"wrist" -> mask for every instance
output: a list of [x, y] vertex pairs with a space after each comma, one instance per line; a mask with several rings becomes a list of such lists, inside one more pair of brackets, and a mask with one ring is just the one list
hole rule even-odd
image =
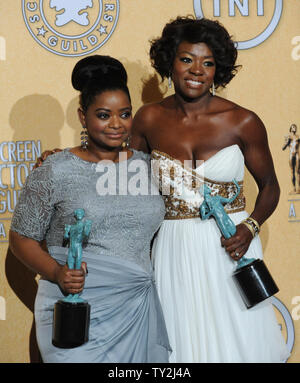
[[260, 231], [260, 226], [256, 220], [251, 217], [247, 217], [249, 218], [244, 219], [241, 223], [245, 225], [249, 230], [251, 233], [253, 237], [257, 235]]
[[60, 278], [61, 277], [59, 277], [62, 266], [58, 263], [55, 260], [55, 264], [54, 262], [53, 267], [50, 278], [53, 283], [59, 284]]

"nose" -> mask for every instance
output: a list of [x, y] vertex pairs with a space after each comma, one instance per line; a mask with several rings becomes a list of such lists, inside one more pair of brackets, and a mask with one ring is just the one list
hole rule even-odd
[[113, 115], [110, 120], [110, 122], [109, 127], [116, 130], [122, 127], [122, 122], [120, 117], [116, 115]]
[[194, 60], [192, 66], [190, 67], [190, 71], [192, 74], [199, 75], [203, 75], [204, 71], [203, 70], [203, 66], [201, 64], [198, 60]]

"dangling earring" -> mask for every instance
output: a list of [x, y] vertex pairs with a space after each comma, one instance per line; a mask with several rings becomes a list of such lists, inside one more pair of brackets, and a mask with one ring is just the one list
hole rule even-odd
[[212, 96], [215, 96], [216, 90], [215, 89], [215, 85], [213, 81], [212, 86]]
[[80, 134], [81, 136], [81, 147], [84, 151], [85, 150], [88, 148], [88, 132], [85, 126], [83, 126], [83, 129]]
[[172, 84], [171, 73], [168, 78], [168, 86], [170, 90], [172, 88]]
[[128, 137], [122, 144], [122, 148], [124, 148], [128, 149], [130, 145], [130, 136], [128, 136]]

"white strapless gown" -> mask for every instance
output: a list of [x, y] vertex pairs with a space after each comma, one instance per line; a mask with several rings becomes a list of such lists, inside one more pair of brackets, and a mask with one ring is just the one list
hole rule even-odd
[[[203, 221], [199, 218], [164, 220], [153, 245], [152, 256], [155, 273], [156, 283], [164, 314], [171, 346], [173, 350], [170, 361], [177, 363], [208, 362], [220, 363], [225, 362], [239, 363], [256, 362], [283, 362], [288, 358], [289, 354], [271, 303], [267, 300], [250, 309], [246, 309], [232, 278], [232, 274], [237, 265], [220, 245], [220, 231], [213, 218]], [[232, 145], [219, 151], [195, 170], [197, 174], [203, 173], [204, 168], [206, 178], [223, 182], [242, 181], [244, 174], [244, 157], [238, 145]], [[192, 193], [184, 184], [182, 195], [176, 198], [183, 198], [188, 205], [198, 208], [202, 201], [199, 193]], [[245, 257], [250, 258], [262, 258], [262, 249], [259, 237], [254, 237]], [[154, 150], [155, 157], [162, 169], [166, 165], [182, 166], [166, 154]], [[236, 225], [249, 215], [244, 211], [229, 214]], [[183, 180], [172, 178], [175, 183]], [[158, 170], [154, 167], [154, 177]]]

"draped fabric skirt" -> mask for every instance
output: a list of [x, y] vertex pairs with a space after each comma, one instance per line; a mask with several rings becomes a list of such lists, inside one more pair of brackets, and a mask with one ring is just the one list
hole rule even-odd
[[[39, 286], [35, 304], [35, 315], [37, 339], [42, 358], [45, 363], [146, 363], [167, 363], [171, 352], [163, 316], [152, 274], [148, 273], [135, 263], [121, 258], [105, 256], [87, 251], [83, 251], [82, 261], [87, 262], [88, 268], [84, 289], [81, 295], [91, 306], [91, 314], [89, 334], [89, 341], [83, 345], [73, 349], [61, 349], [52, 345], [52, 329], [54, 304], [64, 297], [58, 285], [43, 279], [39, 280]], [[68, 249], [54, 246], [48, 248], [52, 257], [62, 264], [66, 262]]]
[[[221, 245], [220, 239], [221, 235], [214, 219], [205, 221], [195, 218], [180, 220], [165, 220], [162, 225], [153, 245], [152, 254], [154, 261], [156, 285], [165, 317], [170, 343], [173, 351], [170, 357], [170, 363], [276, 363], [283, 362], [290, 356], [275, 315], [272, 304], [269, 299], [248, 310], [244, 304], [232, 277], [236, 264]], [[261, 259], [263, 255], [260, 238], [255, 236], [244, 258], [256, 258]], [[229, 215], [236, 225], [249, 215], [244, 211]]]

